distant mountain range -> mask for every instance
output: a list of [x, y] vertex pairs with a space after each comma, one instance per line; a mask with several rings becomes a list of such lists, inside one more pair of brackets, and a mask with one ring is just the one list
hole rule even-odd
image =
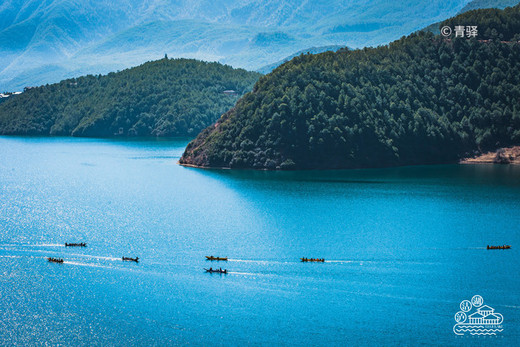
[[[260, 68], [255, 71], [265, 74], [270, 72], [280, 65], [301, 54], [316, 54], [328, 51], [332, 51], [334, 52], [345, 47], [341, 45], [335, 45], [331, 46], [313, 47], [307, 49], [301, 50], [282, 59], [274, 63], [266, 65]], [[520, 3], [520, 0], [473, 0], [461, 9], [457, 14], [461, 14], [471, 10], [493, 8], [502, 9], [513, 6]], [[440, 22], [436, 22], [421, 30], [431, 31], [437, 34], [441, 31], [439, 27]], [[356, 26], [356, 30], [369, 30], [374, 24], [360, 24]]]
[[261, 0], [176, 0], [127, 0], [123, 1], [75, 0], [4, 0], [0, 5], [0, 91], [15, 91], [24, 87], [56, 82], [64, 78], [115, 71], [160, 58], [166, 53], [171, 57], [183, 57], [222, 62], [233, 66], [254, 70], [281, 60], [308, 47], [345, 46], [354, 48], [384, 44], [428, 25], [454, 15], [468, 4], [469, 0], [407, 0], [392, 2], [380, 0], [319, 0], [313, 1]]
[[[473, 0], [461, 9], [457, 14], [462, 14], [469, 11], [479, 9], [486, 9], [490, 8], [503, 9], [514, 6], [520, 3], [520, 0]], [[440, 33], [440, 21], [432, 24], [421, 30], [433, 32], [435, 35]]]
[[471, 10], [482, 9], [493, 8], [502, 9], [513, 6], [520, 3], [520, 0], [473, 0], [461, 9], [458, 14], [461, 14]]
[[283, 59], [271, 64], [266, 65], [256, 70], [256, 71], [261, 73], [266, 74], [270, 72], [280, 65], [302, 54], [317, 54], [329, 51], [337, 52], [340, 49], [348, 49], [347, 47], [340, 45], [331, 45], [333, 46], [312, 47], [307, 49], [301, 50], [295, 53], [290, 55]]

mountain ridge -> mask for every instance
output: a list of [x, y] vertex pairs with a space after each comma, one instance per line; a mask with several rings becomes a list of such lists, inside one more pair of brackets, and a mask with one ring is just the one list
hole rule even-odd
[[[499, 9], [503, 9], [519, 4], [520, 2], [519, 0], [473, 0], [461, 9], [457, 14], [458, 15], [465, 13], [472, 10], [481, 9], [487, 9], [492, 8]], [[429, 31], [435, 34], [440, 34], [440, 28], [441, 22], [436, 22], [420, 30], [421, 31]]]
[[295, 53], [290, 55], [283, 59], [268, 65], [263, 66], [255, 71], [263, 74], [267, 74], [282, 64], [302, 54], [316, 54], [331, 51], [335, 52], [341, 49], [348, 49], [347, 47], [339, 45], [333, 45], [331, 46], [311, 47], [307, 49], [301, 50]]
[[[134, 66], [146, 61], [159, 58], [166, 53], [170, 56], [215, 61], [252, 70], [280, 60], [298, 51], [312, 47], [335, 45], [354, 47], [382, 44], [414, 31], [436, 20], [444, 19], [462, 8], [468, 0], [405, 1], [391, 4], [380, 0], [364, 1], [360, 0], [298, 1], [271, 0], [215, 1], [126, 0], [121, 2], [47, 0], [42, 2], [37, 0], [5, 0], [0, 8], [0, 90], [11, 90], [58, 81], [84, 74], [106, 73]], [[143, 33], [144, 40], [136, 42], [131, 33]], [[366, 23], [374, 23], [367, 32]], [[149, 23], [156, 23], [155, 28], [150, 28]], [[110, 52], [116, 47], [118, 52]]]

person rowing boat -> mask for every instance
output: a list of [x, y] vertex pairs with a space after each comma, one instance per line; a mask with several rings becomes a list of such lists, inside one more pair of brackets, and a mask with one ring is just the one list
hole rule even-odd
[[300, 258], [301, 260], [301, 262], [325, 262], [325, 259], [323, 258], [307, 258], [303, 257], [305, 258]]
[[128, 257], [124, 257], [123, 255], [122, 260], [125, 261], [130, 261], [139, 262], [139, 257], [134, 258]]
[[226, 257], [218, 257], [210, 256], [206, 256], [206, 259], [212, 261], [226, 261], [229, 259]]
[[489, 250], [490, 249], [510, 249], [511, 247], [510, 245], [496, 246], [491, 246], [487, 245], [487, 249]]
[[59, 263], [63, 263], [64, 261], [63, 259], [59, 258], [48, 257], [47, 260], [50, 262]]
[[68, 247], [85, 247], [88, 245], [85, 243], [65, 243], [65, 246]]

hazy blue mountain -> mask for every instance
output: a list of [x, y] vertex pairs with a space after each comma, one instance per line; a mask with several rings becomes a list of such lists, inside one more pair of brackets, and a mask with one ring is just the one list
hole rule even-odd
[[[474, 0], [470, 2], [459, 11], [458, 14], [462, 14], [471, 10], [492, 8], [503, 9], [507, 7], [511, 7], [519, 3], [520, 3], [520, 0]], [[421, 30], [433, 32], [435, 34], [440, 34], [440, 28], [439, 26], [440, 22], [436, 22]]]
[[[293, 58], [302, 54], [316, 54], [328, 51], [336, 51], [344, 47], [343, 45], [330, 45], [332, 46], [312, 47], [301, 50], [286, 57], [276, 62], [262, 66], [255, 71], [265, 74], [269, 73], [277, 67]], [[478, 9], [492, 8], [503, 9], [518, 4], [520, 0], [473, 0], [461, 9], [458, 13], [458, 15], [471, 10]], [[366, 32], [376, 30], [381, 28], [381, 25], [376, 23], [361, 23], [361, 24], [337, 26], [332, 30], [339, 31], [349, 31]], [[437, 22], [428, 27], [432, 31], [438, 33], [439, 31], [438, 24], [441, 22]]]
[[520, 2], [519, 0], [473, 0], [460, 10], [459, 14], [464, 13], [471, 10], [480, 9], [492, 8], [503, 9], [507, 7], [512, 7]]
[[339, 45], [356, 48], [384, 44], [434, 22], [447, 18], [461, 10], [469, 0], [407, 0], [396, 2], [377, 0], [298, 0], [294, 1], [280, 0], [127, 0], [112, 2], [97, 0], [5, 0], [0, 5], [0, 90], [19, 89], [26, 85], [37, 85], [89, 73], [104, 73], [133, 66], [148, 60], [161, 58], [166, 52], [170, 57], [186, 57], [220, 62], [253, 70], [281, 60], [295, 52], [312, 47]]
[[313, 47], [302, 50], [290, 55], [285, 58], [274, 63], [263, 66], [255, 71], [265, 74], [269, 73], [277, 67], [286, 62], [302, 54], [316, 54], [325, 52], [330, 51], [334, 52], [345, 47], [341, 45], [331, 45], [333, 46]]

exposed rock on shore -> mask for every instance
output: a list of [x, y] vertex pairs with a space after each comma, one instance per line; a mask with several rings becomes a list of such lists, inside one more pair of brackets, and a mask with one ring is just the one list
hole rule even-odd
[[501, 148], [496, 151], [482, 154], [473, 158], [466, 158], [461, 161], [462, 164], [478, 164], [482, 163], [505, 164], [520, 164], [520, 146], [514, 146], [507, 148]]

